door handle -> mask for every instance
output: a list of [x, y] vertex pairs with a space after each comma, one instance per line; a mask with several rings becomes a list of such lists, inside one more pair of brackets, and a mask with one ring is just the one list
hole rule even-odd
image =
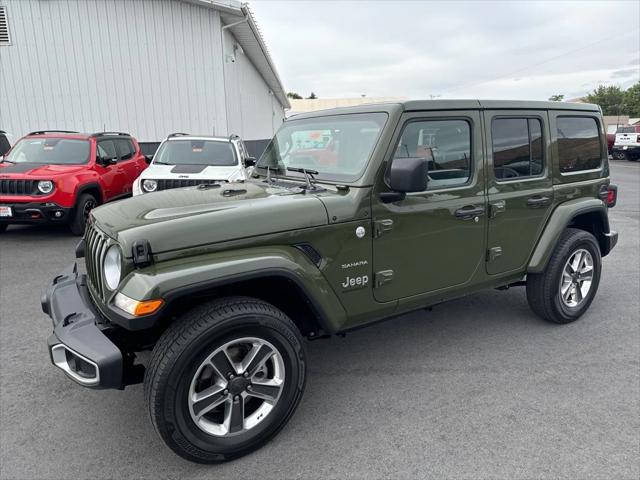
[[466, 206], [455, 211], [454, 213], [456, 217], [464, 220], [471, 219], [478, 216], [483, 215], [485, 211], [485, 207], [477, 207], [472, 205], [470, 206]]
[[551, 200], [549, 197], [539, 196], [535, 196], [530, 198], [527, 200], [527, 206], [531, 207], [532, 208], [539, 208], [545, 206], [549, 204]]

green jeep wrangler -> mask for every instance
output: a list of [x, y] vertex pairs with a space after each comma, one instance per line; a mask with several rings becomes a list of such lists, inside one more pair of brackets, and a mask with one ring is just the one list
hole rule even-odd
[[[524, 285], [532, 311], [550, 322], [567, 323], [579, 319], [593, 301], [601, 277], [601, 260], [617, 243], [617, 233], [609, 229], [607, 209], [615, 204], [618, 189], [610, 184], [606, 142], [600, 108], [596, 105], [513, 101], [442, 100], [367, 105], [298, 115], [286, 120], [257, 163], [251, 178], [245, 182], [210, 184], [153, 193], [96, 208], [75, 256], [85, 258], [86, 274], [78, 274], [75, 264], [55, 278], [43, 296], [42, 307], [53, 321], [53, 334], [47, 339], [52, 363], [84, 387], [120, 389], [142, 381], [152, 423], [166, 444], [179, 455], [196, 462], [217, 462], [244, 455], [272, 438], [294, 413], [304, 390], [307, 370], [304, 339], [324, 338], [485, 289]], [[151, 350], [143, 366], [137, 353]]]

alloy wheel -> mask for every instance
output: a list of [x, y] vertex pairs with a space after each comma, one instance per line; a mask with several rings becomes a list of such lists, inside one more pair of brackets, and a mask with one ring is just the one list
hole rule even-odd
[[285, 369], [283, 357], [273, 345], [263, 339], [252, 337], [247, 337], [230, 341], [219, 347], [202, 362], [192, 379], [188, 395], [188, 404], [191, 417], [196, 425], [203, 431], [213, 436], [224, 437], [240, 434], [251, 430], [264, 420], [274, 408], [280, 398], [285, 380]]
[[579, 249], [572, 253], [565, 264], [560, 281], [559, 293], [561, 300], [567, 307], [574, 308], [581, 304], [589, 294], [593, 280], [594, 270], [594, 262], [591, 253], [585, 249]]

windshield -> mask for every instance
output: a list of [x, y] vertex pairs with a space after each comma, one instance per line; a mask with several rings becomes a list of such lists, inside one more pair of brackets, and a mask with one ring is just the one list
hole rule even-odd
[[9, 153], [5, 160], [14, 163], [33, 163], [51, 165], [72, 165], [85, 164], [89, 161], [90, 148], [90, 144], [88, 140], [83, 140], [60, 138], [30, 138], [20, 140]]
[[634, 133], [636, 132], [636, 128], [632, 126], [628, 127], [619, 127], [616, 133]]
[[153, 163], [158, 164], [181, 165], [233, 166], [238, 164], [232, 143], [223, 141], [183, 139], [185, 140], [172, 140], [164, 142], [154, 157]]
[[362, 174], [387, 119], [387, 113], [364, 113], [329, 116], [286, 121], [276, 134], [257, 163], [258, 168], [268, 167], [278, 170], [289, 168], [302, 168], [317, 171], [316, 178], [330, 181], [345, 182], [355, 182]]

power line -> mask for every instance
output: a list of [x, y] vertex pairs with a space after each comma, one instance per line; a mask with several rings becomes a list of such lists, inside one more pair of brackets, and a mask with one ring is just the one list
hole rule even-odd
[[585, 45], [576, 49], [571, 50], [543, 61], [533, 64], [503, 75], [494, 78], [461, 85], [446, 90], [442, 93], [447, 93], [469, 87], [491, 82], [512, 76], [535, 67], [548, 63], [557, 59], [591, 47], [602, 42], [628, 35], [640, 29], [638, 26], [637, 28], [630, 30], [626, 33], [613, 35], [599, 40]]

